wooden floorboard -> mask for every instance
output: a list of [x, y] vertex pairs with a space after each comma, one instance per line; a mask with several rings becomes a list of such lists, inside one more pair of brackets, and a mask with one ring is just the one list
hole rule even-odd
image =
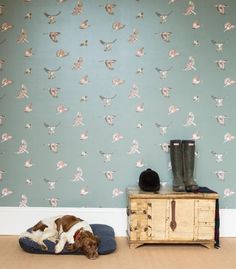
[[236, 269], [236, 238], [221, 238], [221, 249], [208, 249], [202, 246], [194, 245], [145, 245], [135, 249], [129, 249], [126, 237], [116, 238], [117, 244], [117, 250], [112, 254], [101, 256], [96, 260], [88, 260], [85, 256], [65, 255], [39, 255], [26, 253], [19, 247], [17, 236], [0, 236], [0, 268], [3, 269], [80, 269], [153, 269]]

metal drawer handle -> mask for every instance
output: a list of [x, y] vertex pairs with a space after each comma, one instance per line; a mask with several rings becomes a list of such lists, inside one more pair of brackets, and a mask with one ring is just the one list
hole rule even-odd
[[175, 218], [175, 209], [176, 203], [173, 199], [171, 202], [171, 218], [170, 227], [172, 230], [173, 231], [176, 229], [177, 225]]

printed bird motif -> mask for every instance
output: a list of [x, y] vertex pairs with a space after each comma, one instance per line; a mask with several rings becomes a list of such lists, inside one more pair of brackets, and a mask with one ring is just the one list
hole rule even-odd
[[24, 74], [27, 75], [31, 75], [32, 73], [32, 68], [26, 68]]
[[49, 34], [49, 38], [55, 43], [59, 42], [58, 41], [59, 34], [60, 35], [62, 34], [59, 32], [50, 32]]
[[143, 46], [142, 48], [138, 49], [135, 54], [136, 57], [141, 57], [145, 55], [144, 48]]
[[82, 46], [87, 47], [88, 45], [88, 40], [85, 40], [80, 43], [80, 47], [84, 47]]
[[134, 83], [133, 82], [132, 88], [128, 96], [129, 99], [136, 98], [140, 98], [139, 91], [139, 90], [136, 84]]
[[113, 99], [118, 95], [115, 95], [109, 98], [110, 97], [106, 97], [99, 95], [101, 96], [99, 96], [103, 103], [104, 107], [108, 107], [112, 105], [112, 99]]
[[60, 170], [68, 166], [69, 165], [62, 160], [61, 160], [59, 161], [58, 161], [56, 165], [57, 169], [55, 170]]
[[194, 140], [198, 140], [201, 139], [201, 136], [199, 132], [197, 132], [199, 131], [195, 132], [192, 134], [192, 138], [190, 139]]
[[57, 113], [57, 114], [61, 114], [66, 112], [70, 109], [66, 107], [65, 106], [61, 104], [59, 105], [58, 105], [56, 109]]
[[112, 143], [117, 142], [124, 138], [123, 135], [122, 135], [119, 133], [114, 133], [112, 137]]
[[81, 113], [79, 112], [77, 112], [76, 117], [74, 119], [73, 126], [84, 126], [83, 119], [83, 117]]
[[217, 4], [219, 5], [215, 5], [215, 6], [217, 10], [221, 15], [225, 15], [225, 8], [229, 7], [229, 5], [223, 4]]
[[84, 188], [83, 187], [80, 191], [80, 195], [83, 196], [84, 196], [88, 195], [89, 191], [88, 192], [88, 187]]
[[100, 40], [100, 43], [104, 46], [104, 50], [105, 52], [113, 50], [112, 49], [113, 44], [118, 40], [116, 39], [112, 40], [114, 41], [106, 42], [102, 40]]
[[192, 84], [194, 85], [197, 85], [201, 83], [201, 79], [199, 75], [195, 76], [192, 80]]
[[224, 190], [224, 194], [223, 199], [227, 197], [229, 197], [233, 195], [235, 195], [235, 191], [230, 190], [232, 189], [227, 188], [225, 189]]
[[28, 38], [27, 40], [28, 36], [27, 31], [26, 30], [22, 28], [20, 35], [18, 35], [17, 39], [17, 43], [22, 43], [20, 44], [25, 43], [29, 43]]
[[195, 61], [194, 57], [190, 56], [189, 57], [187, 62], [186, 62], [184, 70], [187, 71], [196, 70], [195, 65]]
[[49, 69], [45, 67], [44, 70], [48, 75], [48, 79], [55, 79], [56, 77], [56, 72], [60, 70], [62, 68], [60, 67], [56, 68], [58, 69]]
[[88, 131], [84, 131], [86, 132], [81, 133], [80, 138], [80, 140], [83, 140], [81, 141], [86, 140], [88, 139]]
[[116, 4], [111, 4], [109, 3], [104, 6], [100, 5], [98, 6], [103, 7], [104, 7], [105, 11], [110, 15], [114, 15], [114, 9], [116, 6]]
[[139, 144], [137, 140], [135, 139], [133, 139], [132, 144], [128, 153], [129, 154], [133, 154], [137, 153], [140, 154], [141, 153], [139, 148]]
[[179, 111], [181, 109], [177, 107], [178, 106], [172, 105], [168, 107], [170, 108], [168, 109], [169, 113], [168, 112], [169, 116], [171, 114], [173, 114]]
[[144, 103], [142, 103], [136, 106], [136, 112], [143, 112], [144, 110]]
[[125, 25], [118, 21], [115, 21], [112, 25], [112, 29], [115, 30], [120, 30], [124, 28], [125, 26]]
[[224, 143], [227, 143], [233, 141], [236, 137], [233, 135], [229, 133], [226, 133], [224, 136]]
[[6, 142], [12, 139], [13, 137], [13, 136], [7, 133], [3, 133], [1, 136], [1, 143]]
[[230, 22], [228, 22], [224, 24], [224, 32], [229, 31], [235, 28], [236, 26]]
[[52, 207], [57, 207], [58, 203], [58, 201], [61, 199], [57, 198], [54, 197], [52, 198], [47, 199], [49, 203]]
[[215, 102], [216, 107], [222, 107], [223, 105], [224, 99], [226, 98], [212, 96], [211, 97]]
[[216, 171], [214, 172], [216, 176], [219, 180], [224, 181], [225, 179], [225, 174], [229, 172], [224, 170], [218, 170], [220, 171]]
[[31, 20], [32, 18], [32, 13], [31, 12], [27, 12], [24, 17], [24, 19], [28, 19]]
[[52, 97], [57, 98], [59, 95], [60, 88], [56, 87], [51, 87], [50, 89], [49, 87], [49, 92]]
[[83, 177], [83, 172], [82, 168], [78, 167], [76, 168], [76, 172], [73, 179], [71, 180], [74, 182], [83, 181], [84, 183], [85, 179]]
[[33, 54], [33, 50], [34, 49], [30, 48], [26, 50], [24, 54], [24, 57], [31, 57]]
[[192, 29], [194, 29], [195, 30], [200, 28], [201, 26], [200, 20], [197, 20], [193, 22], [192, 25]]
[[159, 17], [160, 21], [161, 24], [166, 23], [168, 18], [172, 13], [174, 11], [170, 11], [170, 12], [166, 14], [162, 14], [156, 11], [155, 14]]
[[30, 103], [24, 107], [24, 112], [29, 113], [33, 111], [33, 107], [32, 103]]
[[108, 60], [103, 60], [99, 62], [104, 62], [106, 67], [110, 70], [114, 70], [113, 64], [117, 62], [117, 60], [111, 59], [106, 59]]
[[180, 55], [180, 54], [177, 50], [173, 49], [171, 49], [168, 53], [169, 59], [172, 59]]
[[89, 79], [88, 75], [83, 76], [80, 80], [80, 85], [85, 85], [89, 83]]
[[26, 195], [22, 194], [21, 197], [21, 199], [19, 203], [19, 207], [27, 207], [28, 205], [27, 206], [28, 200], [28, 199]]
[[26, 168], [31, 168], [33, 166], [32, 159], [29, 159], [25, 161], [24, 166]]
[[44, 125], [48, 130], [48, 134], [51, 135], [55, 134], [56, 129], [61, 123], [60, 122], [55, 125], [53, 125], [53, 126], [48, 124], [45, 122], [44, 121]]
[[56, 52], [56, 56], [59, 58], [63, 58], [68, 56], [69, 54], [69, 52], [64, 51], [66, 50], [60, 49]]
[[18, 93], [16, 98], [19, 99], [29, 98], [28, 94], [28, 90], [27, 87], [23, 84], [22, 83], [21, 88]]
[[223, 161], [224, 153], [216, 153], [216, 152], [212, 150], [211, 153], [215, 158], [216, 162], [218, 162], [218, 163]]
[[15, 153], [20, 154], [26, 153], [29, 154], [27, 141], [23, 139], [22, 138], [21, 143], [17, 152]]
[[77, 3], [77, 4], [74, 8], [72, 12], [72, 15], [78, 15], [82, 14], [83, 10], [83, 5], [81, 1], [79, 0]]
[[224, 43], [222, 42], [217, 41], [213, 40], [211, 40], [212, 44], [214, 44], [216, 48], [216, 51], [220, 52], [218, 51], [223, 51], [223, 47]]
[[172, 32], [170, 32], [164, 31], [166, 32], [161, 32], [160, 35], [163, 41], [168, 42], [170, 42], [170, 39]]
[[131, 43], [136, 43], [134, 42], [138, 41], [139, 35], [139, 33], [137, 29], [133, 29], [133, 31], [131, 35], [129, 37], [128, 42]]
[[194, 112], [189, 112], [187, 117], [186, 122], [184, 125], [185, 127], [190, 126], [196, 126], [196, 123], [194, 122], [195, 118], [194, 114], [192, 113]]
[[46, 12], [44, 12], [44, 14], [48, 19], [48, 24], [54, 24], [56, 21], [56, 17], [61, 14], [61, 12], [60, 10], [57, 14], [53, 15], [51, 15]]
[[155, 69], [160, 75], [160, 79], [166, 79], [169, 72], [172, 68], [171, 66], [169, 69], [166, 69], [164, 70], [157, 67]]
[[73, 65], [72, 69], [79, 70], [81, 69], [84, 62], [84, 61], [83, 57], [79, 57], [75, 63]]
[[189, 1], [188, 6], [185, 10], [184, 13], [184, 15], [196, 15], [195, 8], [195, 4], [191, 1]]
[[1, 31], [1, 32], [5, 32], [13, 28], [15, 26], [13, 24], [9, 23], [5, 22], [7, 23], [2, 23], [0, 27]]
[[116, 188], [114, 190], [113, 188], [112, 194], [112, 198], [114, 198], [119, 196], [123, 194], [123, 191], [119, 190], [121, 189]]
[[14, 192], [12, 191], [7, 188], [3, 188], [1, 192], [1, 194], [0, 198], [2, 198], [10, 195]]
[[54, 190], [56, 186], [56, 182], [58, 181], [54, 180], [49, 180], [45, 178], [44, 177], [44, 182], [47, 183], [49, 191], [50, 190]]
[[235, 84], [236, 82], [236, 80], [232, 80], [232, 79], [227, 77], [227, 78], [224, 79], [224, 87], [231, 86]]
[[136, 15], [136, 19], [143, 19], [144, 17], [144, 12], [140, 12]]
[[125, 80], [118, 78], [114, 78], [113, 80], [112, 78], [112, 83], [114, 86], [118, 86], [124, 84], [125, 82]]
[[137, 161], [136, 162], [136, 166], [137, 168], [141, 168], [145, 166], [145, 165], [142, 159]]
[[167, 143], [162, 143], [161, 145], [160, 143], [161, 150], [165, 152], [166, 153], [170, 152], [169, 151], [169, 144]]
[[48, 145], [48, 146], [51, 152], [56, 153], [58, 153], [58, 149], [60, 145], [60, 143], [51, 143], [49, 144]]
[[170, 93], [172, 89], [171, 87], [162, 87], [161, 89], [160, 87], [161, 94], [165, 97], [169, 98], [170, 97]]
[[165, 126], [163, 125], [158, 124], [160, 123], [155, 123], [155, 125], [158, 129], [159, 127], [160, 133], [161, 135], [165, 135], [167, 133], [167, 129], [168, 129], [170, 125]]
[[217, 121], [220, 125], [225, 125], [225, 119], [229, 118], [228, 117], [227, 115], [219, 115], [215, 116], [215, 117]]
[[80, 25], [80, 29], [84, 30], [91, 26], [90, 24], [89, 26], [88, 19], [84, 20], [83, 23], [82, 21]]
[[108, 181], [113, 181], [114, 179], [114, 173], [117, 171], [113, 171], [110, 170], [106, 171], [103, 172], [105, 176]]
[[106, 162], [110, 162], [112, 157], [113, 153], [106, 153], [100, 150], [99, 152], [102, 156], [104, 159], [105, 164]]
[[114, 124], [114, 120], [116, 117], [116, 115], [108, 115], [104, 116], [104, 118], [107, 124], [111, 126], [115, 125]]
[[229, 61], [221, 59], [220, 60], [216, 60], [215, 62], [217, 65], [221, 70], [225, 70], [225, 64]]

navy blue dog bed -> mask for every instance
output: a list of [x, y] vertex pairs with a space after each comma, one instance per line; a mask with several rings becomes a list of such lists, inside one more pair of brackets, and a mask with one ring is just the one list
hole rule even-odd
[[[99, 255], [103, 255], [111, 253], [115, 251], [116, 247], [115, 234], [113, 228], [107, 225], [101, 224], [92, 224], [90, 225], [92, 229], [94, 234], [98, 236], [101, 240], [99, 245], [98, 250]], [[19, 243], [22, 249], [27, 252], [37, 254], [55, 254], [54, 247], [55, 249], [55, 243], [48, 240], [45, 240], [44, 242], [48, 248], [48, 250], [42, 250], [39, 244], [26, 237], [19, 239]], [[74, 251], [68, 251], [65, 247], [62, 252], [59, 254], [83, 254], [78, 250]]]

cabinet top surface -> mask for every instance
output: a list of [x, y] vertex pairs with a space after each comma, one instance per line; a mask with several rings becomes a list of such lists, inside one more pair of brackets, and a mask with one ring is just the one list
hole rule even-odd
[[195, 192], [197, 193], [189, 192], [174, 192], [171, 187], [167, 186], [169, 187], [161, 187], [159, 191], [155, 192], [146, 192], [139, 189], [141, 188], [135, 187], [131, 187], [127, 188], [127, 195], [131, 198], [148, 198], [157, 199], [170, 198], [174, 198], [183, 199], [181, 198], [190, 199], [195, 199], [193, 198], [202, 199], [218, 199], [219, 195], [216, 193], [211, 193]]

